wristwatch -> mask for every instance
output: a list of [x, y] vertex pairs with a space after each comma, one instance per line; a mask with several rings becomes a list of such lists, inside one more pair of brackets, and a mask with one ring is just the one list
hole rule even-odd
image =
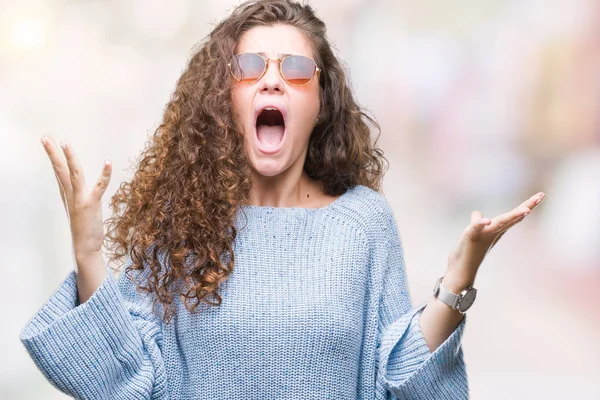
[[433, 290], [433, 295], [452, 308], [464, 314], [472, 305], [476, 299], [477, 289], [470, 285], [458, 294], [453, 293], [443, 286], [441, 284], [444, 277], [443, 276], [438, 279]]

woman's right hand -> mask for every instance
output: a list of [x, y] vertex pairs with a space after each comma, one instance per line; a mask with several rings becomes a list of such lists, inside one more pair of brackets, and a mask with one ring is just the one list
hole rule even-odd
[[70, 225], [74, 255], [79, 268], [78, 275], [83, 275], [85, 284], [81, 285], [78, 277], [78, 286], [80, 290], [80, 300], [82, 304], [93, 293], [106, 274], [105, 267], [98, 271], [100, 264], [104, 264], [101, 251], [104, 238], [104, 231], [101, 199], [109, 183], [111, 174], [111, 163], [106, 160], [96, 184], [92, 187], [86, 185], [83, 169], [71, 146], [65, 142], [60, 143], [65, 157], [63, 158], [58, 148], [49, 136], [43, 136], [41, 141], [50, 159], [58, 184], [61, 196]]
[[59, 187], [61, 196], [70, 224], [72, 238], [73, 250], [76, 258], [86, 258], [100, 253], [104, 238], [104, 228], [103, 224], [101, 199], [109, 183], [111, 174], [111, 167], [110, 162], [106, 161], [96, 184], [92, 187], [85, 185], [84, 171], [71, 146], [65, 142], [60, 143], [65, 157], [64, 159], [49, 136], [45, 136], [41, 140], [52, 164]]

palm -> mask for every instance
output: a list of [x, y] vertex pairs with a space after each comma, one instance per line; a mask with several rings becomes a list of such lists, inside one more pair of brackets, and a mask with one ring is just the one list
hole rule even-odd
[[545, 194], [541, 192], [526, 200], [514, 209], [491, 219], [484, 218], [480, 211], [471, 212], [471, 223], [464, 230], [458, 241], [456, 249], [450, 254], [448, 262], [450, 269], [457, 271], [464, 276], [471, 276], [474, 278], [478, 269], [486, 255], [506, 232], [508, 229], [522, 221], [544, 198]]

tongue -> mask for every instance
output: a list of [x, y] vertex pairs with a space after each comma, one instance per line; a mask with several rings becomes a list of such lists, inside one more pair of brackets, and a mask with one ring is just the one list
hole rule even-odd
[[269, 147], [274, 147], [278, 145], [281, 141], [284, 133], [284, 129], [282, 125], [276, 125], [270, 126], [263, 124], [257, 125], [257, 133], [258, 139], [264, 146]]

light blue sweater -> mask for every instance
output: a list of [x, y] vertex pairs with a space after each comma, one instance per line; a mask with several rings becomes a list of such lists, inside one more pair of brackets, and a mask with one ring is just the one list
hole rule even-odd
[[381, 194], [364, 186], [356, 186], [329, 205], [319, 209], [242, 206], [235, 223], [240, 230], [235, 245], [235, 270], [220, 290], [224, 301], [220, 307], [204, 307], [200, 313], [192, 314], [179, 303], [176, 317], [167, 325], [152, 313], [149, 295], [136, 293], [135, 286], [122, 273], [117, 280], [110, 274], [86, 303], [79, 305], [74, 272], [70, 273], [51, 297], [23, 328], [21, 340], [38, 368], [54, 386], [73, 397], [85, 399], [205, 399], [215, 400], [316, 399], [468, 399], [468, 384], [461, 343], [466, 317], [444, 343], [431, 354], [420, 329], [419, 318], [425, 303], [413, 308], [407, 284], [402, 245], [391, 207]]

